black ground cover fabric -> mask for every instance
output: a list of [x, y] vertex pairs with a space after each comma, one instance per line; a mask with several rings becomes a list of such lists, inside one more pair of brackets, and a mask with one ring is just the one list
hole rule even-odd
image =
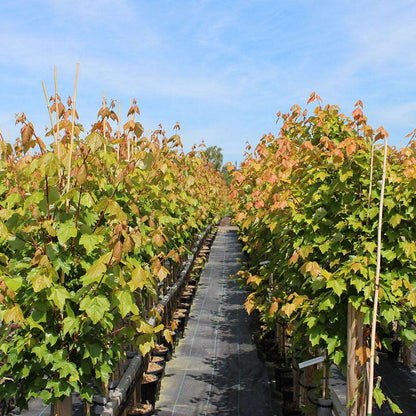
[[240, 266], [239, 260], [242, 256], [240, 243], [238, 242], [236, 228], [221, 225], [211, 249], [210, 257], [204, 268], [192, 307], [184, 338], [180, 340], [172, 360], [167, 363], [165, 374], [163, 378], [159, 399], [156, 403], [156, 414], [160, 416], [192, 416], [197, 415], [268, 416], [274, 415], [271, 406], [271, 393], [266, 370], [263, 363], [258, 359], [255, 347], [252, 343], [247, 315], [243, 307], [247, 292], [240, 288], [236, 281], [230, 279], [230, 275], [236, 273]]

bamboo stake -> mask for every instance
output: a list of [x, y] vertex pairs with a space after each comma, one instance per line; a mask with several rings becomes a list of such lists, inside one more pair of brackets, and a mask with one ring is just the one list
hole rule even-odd
[[[73, 149], [73, 140], [75, 121], [75, 111], [76, 101], [77, 85], [79, 70], [79, 63], [77, 63], [76, 73], [75, 80], [74, 89], [74, 93], [72, 107], [72, 118], [70, 138], [70, 148], [68, 164], [67, 178], [66, 193], [68, 193], [70, 188], [71, 170], [72, 159]], [[67, 211], [69, 208], [69, 201], [67, 198], [66, 203]]]
[[373, 404], [374, 382], [374, 373], [375, 351], [376, 346], [375, 343], [376, 333], [377, 315], [379, 296], [379, 287], [381, 263], [382, 235], [382, 230], [383, 208], [386, 175], [387, 159], [387, 138], [384, 136], [384, 147], [383, 170], [381, 189], [379, 215], [378, 232], [377, 261], [376, 265], [375, 288], [371, 336], [370, 364], [369, 373], [369, 390], [367, 407], [367, 416], [372, 416]]
[[118, 123], [117, 136], [118, 146], [117, 161], [119, 164], [120, 160], [121, 147], [120, 140], [120, 135], [121, 111], [121, 103], [119, 100], [118, 105]]
[[56, 133], [54, 129], [53, 122], [53, 120], [51, 108], [49, 102], [48, 95], [46, 89], [45, 83], [42, 80], [42, 84], [46, 102], [47, 107], [49, 115], [51, 126], [52, 131], [54, 139], [55, 147], [56, 150], [58, 147], [58, 143]]
[[[372, 142], [371, 149], [370, 171], [370, 183], [369, 187], [368, 206], [368, 210], [370, 209], [371, 201], [372, 188], [373, 180], [373, 176], [374, 158], [374, 142]], [[369, 218], [369, 212], [367, 215], [367, 221]]]
[[[61, 163], [61, 152], [60, 131], [60, 118], [59, 114], [58, 97], [58, 89], [57, 72], [57, 68], [58, 67], [54, 66], [54, 75], [55, 97], [55, 104], [56, 122], [56, 126], [57, 148], [57, 156], [60, 163]], [[63, 169], [61, 166], [58, 171], [59, 184], [62, 185]]]
[[[54, 74], [55, 94], [55, 104], [56, 120], [57, 132], [56, 130], [58, 143], [59, 145], [60, 137], [60, 122], [59, 118], [58, 99], [58, 91], [57, 72], [57, 68], [55, 65], [54, 70]], [[60, 146], [58, 145], [57, 153], [58, 157], [59, 160], [60, 158]]]
[[[130, 162], [130, 145], [129, 130], [127, 133], [127, 161]], [[129, 114], [128, 120], [130, 121], [131, 118]], [[131, 99], [130, 102], [129, 106], [131, 107]]]
[[[104, 116], [103, 117], [103, 131], [104, 141], [103, 148], [104, 154], [106, 151], [106, 137], [105, 133], [106, 127], [106, 120]], [[102, 101], [103, 108], [106, 104], [105, 93], [105, 90], [103, 90], [103, 103]]]
[[323, 397], [322, 397], [324, 400], [327, 399], [328, 395], [328, 380], [329, 376], [328, 367], [328, 362], [327, 353], [325, 353], [325, 360], [323, 364]]

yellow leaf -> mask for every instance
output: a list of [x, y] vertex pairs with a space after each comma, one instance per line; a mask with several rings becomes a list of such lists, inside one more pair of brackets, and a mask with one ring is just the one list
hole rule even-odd
[[281, 307], [282, 312], [286, 314], [289, 318], [290, 317], [292, 313], [296, 310], [296, 305], [295, 305], [292, 303], [287, 303]]
[[403, 282], [402, 279], [396, 279], [398, 280], [393, 280], [391, 283], [391, 287], [392, 291], [396, 291], [397, 289], [401, 287]]
[[416, 305], [416, 292], [413, 291], [409, 293], [408, 298], [409, 301], [414, 308]]
[[306, 263], [305, 264], [305, 268], [306, 272], [309, 272], [313, 277], [317, 277], [320, 273], [320, 267], [318, 263], [316, 262], [308, 262]]
[[272, 303], [270, 307], [269, 312], [270, 316], [274, 315], [278, 309], [278, 301], [277, 303], [276, 301]]
[[248, 314], [250, 315], [253, 310], [254, 310], [256, 305], [252, 299], [247, 299], [245, 303], [244, 302], [244, 306]]
[[4, 320], [6, 324], [12, 322], [18, 323], [19, 322], [23, 322], [24, 318], [23, 313], [19, 305], [14, 305], [13, 307], [6, 312], [4, 316]]
[[168, 271], [165, 267], [161, 267], [157, 274], [157, 276], [160, 282], [161, 282], [166, 279], [167, 275], [168, 275]]
[[403, 218], [400, 214], [395, 214], [394, 217], [393, 215], [389, 221], [389, 222], [393, 227], [394, 228], [398, 226]]
[[294, 298], [293, 303], [297, 309], [299, 307], [304, 303], [304, 301], [308, 299], [306, 296], [302, 295], [299, 295]]
[[403, 244], [403, 248], [406, 254], [406, 256], [411, 257], [414, 252], [415, 254], [416, 249], [416, 245], [413, 241], [411, 242], [404, 242]]
[[146, 282], [147, 276], [147, 274], [145, 270], [140, 266], [136, 268], [135, 268], [132, 273], [131, 279], [128, 283], [128, 285], [132, 291], [136, 290], [138, 288], [143, 289], [144, 286]]
[[154, 332], [154, 330], [150, 324], [143, 320], [140, 320], [136, 328], [137, 332], [145, 334], [150, 334]]
[[351, 269], [355, 271], [353, 272], [356, 272], [362, 269], [362, 265], [359, 263], [354, 263], [351, 265]]
[[278, 224], [277, 222], [272, 222], [269, 226], [270, 231], [273, 232], [276, 227]]
[[309, 246], [304, 246], [299, 249], [299, 252], [302, 258], [305, 259], [307, 258], [309, 254], [313, 253], [313, 247]]
[[254, 283], [257, 285], [260, 285], [262, 283], [263, 279], [260, 277], [256, 275], [251, 275], [247, 280], [247, 284]]
[[171, 336], [171, 331], [169, 329], [165, 329], [163, 332], [163, 335], [167, 342], [171, 344], [172, 346], [173, 342], [172, 335]]
[[47, 287], [50, 287], [52, 282], [51, 281], [50, 277], [45, 274], [42, 273], [34, 277], [31, 283], [33, 288], [34, 292], [38, 292]]

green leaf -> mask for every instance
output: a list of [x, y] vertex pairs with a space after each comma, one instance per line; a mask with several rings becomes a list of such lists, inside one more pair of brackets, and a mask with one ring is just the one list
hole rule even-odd
[[56, 174], [58, 171], [60, 167], [59, 161], [54, 152], [49, 152], [42, 156], [41, 161], [42, 164], [45, 170], [45, 174], [50, 177]]
[[96, 344], [85, 344], [85, 350], [83, 358], [91, 358], [92, 363], [95, 365], [101, 357], [102, 355], [102, 351], [100, 345]]
[[122, 317], [124, 318], [127, 314], [131, 312], [136, 315], [139, 314], [139, 311], [131, 292], [124, 290], [116, 292], [116, 297], [119, 303], [119, 309]]
[[395, 252], [392, 250], [383, 250], [382, 253], [382, 258], [383, 256], [386, 260], [390, 261], [394, 260], [397, 256]]
[[134, 128], [134, 133], [138, 139], [139, 138], [143, 135], [144, 129], [141, 123], [140, 122], [136, 122]]
[[83, 284], [87, 285], [93, 283], [98, 282], [106, 271], [107, 271], [107, 264], [109, 261], [111, 257], [111, 253], [106, 253], [106, 254], [100, 257], [94, 265], [89, 268], [87, 272], [82, 278], [82, 280]]
[[397, 414], [401, 414], [403, 413], [399, 406], [392, 401], [388, 396], [387, 399], [387, 400], [391, 409], [393, 413]]
[[396, 225], [399, 225], [403, 218], [400, 214], [395, 214], [390, 218], [389, 222], [393, 227], [394, 228], [398, 226]]
[[79, 318], [67, 316], [63, 321], [63, 333], [64, 335], [68, 333], [72, 335], [78, 330], [80, 322]]
[[84, 139], [90, 148], [92, 153], [94, 153], [105, 144], [105, 138], [101, 135], [96, 132], [94, 132], [90, 134]]
[[15, 292], [16, 292], [19, 290], [23, 283], [23, 281], [21, 277], [17, 277], [17, 276], [12, 278], [8, 276], [4, 276], [3, 278], [7, 287]]
[[379, 408], [380, 407], [381, 407], [383, 403], [386, 399], [386, 398], [382, 391], [380, 387], [376, 387], [375, 389], [374, 387], [374, 398]]
[[110, 307], [110, 303], [106, 297], [102, 295], [94, 296], [88, 295], [81, 301], [80, 306], [80, 310], [85, 311], [88, 316], [94, 324], [98, 323], [104, 316], [105, 312], [109, 311]]
[[416, 331], [413, 329], [402, 328], [401, 331], [402, 338], [405, 343], [408, 347], [411, 347], [416, 340]]
[[61, 310], [64, 308], [66, 300], [71, 298], [70, 294], [64, 287], [60, 286], [55, 286], [50, 289], [50, 294], [48, 297], [49, 301], [50, 300]]
[[83, 234], [80, 239], [80, 244], [85, 247], [87, 255], [91, 253], [98, 245], [104, 241], [104, 237], [103, 235], [93, 234]]
[[328, 354], [332, 354], [334, 352], [335, 348], [339, 346], [340, 344], [340, 342], [338, 338], [329, 338], [327, 341], [327, 348]]
[[86, 207], [89, 208], [93, 206], [94, 204], [94, 200], [90, 193], [84, 193], [81, 198], [81, 205]]
[[77, 228], [76, 230], [75, 224], [73, 220], [70, 220], [63, 223], [61, 223], [59, 228], [57, 231], [57, 236], [59, 241], [61, 245], [65, 244], [70, 238], [76, 237], [77, 233]]
[[31, 283], [33, 288], [34, 292], [38, 292], [45, 288], [50, 287], [52, 283], [50, 276], [43, 273], [41, 273], [36, 276], [33, 279]]
[[337, 295], [340, 296], [345, 291], [346, 291], [346, 282], [340, 279], [332, 279], [334, 278], [327, 280], [327, 286], [328, 288], [332, 288]]

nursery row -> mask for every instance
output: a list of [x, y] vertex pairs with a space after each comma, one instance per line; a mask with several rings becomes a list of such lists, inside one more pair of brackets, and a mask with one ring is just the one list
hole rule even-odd
[[[66, 107], [57, 94], [47, 102], [52, 128], [45, 134], [54, 140], [49, 148], [23, 114], [16, 118], [21, 125], [21, 136], [14, 146], [0, 138], [0, 317], [3, 323], [0, 329], [0, 398], [16, 400], [21, 408], [33, 397], [40, 397], [48, 404], [69, 396], [75, 391], [80, 393], [82, 399], [91, 402], [95, 386], [106, 390], [110, 379], [124, 353], [125, 345], [131, 345], [144, 355], [154, 347], [157, 334], [162, 331], [168, 337], [168, 331], [160, 322], [163, 318], [155, 306], [178, 274], [180, 265], [199, 234], [218, 219], [224, 206], [225, 184], [223, 178], [195, 147], [188, 154], [183, 151], [176, 124], [173, 137], [168, 138], [162, 128], [144, 138], [142, 125], [134, 119], [140, 114], [136, 102], [129, 109], [127, 122], [121, 127], [120, 111], [116, 115], [114, 102], [108, 105], [105, 100], [91, 131], [84, 135], [75, 107], [75, 100], [68, 99]], [[154, 327], [147, 322], [151, 317], [157, 322]]]
[[[414, 141], [400, 151], [388, 146], [382, 223], [381, 272], [379, 285], [375, 285], [378, 246], [377, 239], [382, 181], [384, 150], [382, 144], [388, 134], [381, 128], [375, 131], [368, 124], [359, 101], [350, 118], [342, 114], [337, 106], [321, 106], [319, 97], [314, 94], [310, 98], [316, 105], [311, 115], [295, 105], [289, 113], [281, 116], [282, 126], [278, 136], [265, 135], [253, 151], [249, 147], [240, 169], [233, 173], [231, 196], [235, 216], [249, 260], [249, 267], [240, 276], [252, 290], [246, 301], [247, 312], [258, 310], [266, 327], [278, 333], [283, 354], [288, 344], [291, 354], [300, 361], [319, 356], [348, 370], [350, 414], [365, 414], [366, 389], [369, 381], [359, 382], [364, 376], [370, 355], [370, 333], [376, 289], [379, 296], [376, 347], [390, 349], [392, 340], [388, 335], [394, 330], [396, 338], [409, 347], [416, 339], [416, 334], [411, 324], [416, 312], [416, 224], [416, 145]], [[381, 390], [377, 387], [373, 395], [379, 404], [385, 399]]]
[[[115, 379], [112, 383], [112, 388], [107, 395], [98, 394], [93, 396], [93, 407], [89, 410], [96, 414], [105, 416], [119, 414], [124, 411], [129, 415], [152, 415], [158, 395], [166, 361], [170, 359], [174, 349], [184, 332], [193, 298], [197, 289], [201, 272], [208, 257], [211, 244], [215, 236], [215, 229], [212, 233], [208, 230], [197, 242], [193, 250], [193, 254], [187, 261], [167, 293], [160, 301], [158, 308], [163, 311], [162, 321], [166, 330], [162, 336], [158, 337], [158, 343], [147, 355], [142, 355], [130, 347], [126, 354], [127, 362], [121, 361], [118, 366], [118, 370], [114, 375]], [[149, 319], [147, 323], [154, 325], [153, 319]]]

